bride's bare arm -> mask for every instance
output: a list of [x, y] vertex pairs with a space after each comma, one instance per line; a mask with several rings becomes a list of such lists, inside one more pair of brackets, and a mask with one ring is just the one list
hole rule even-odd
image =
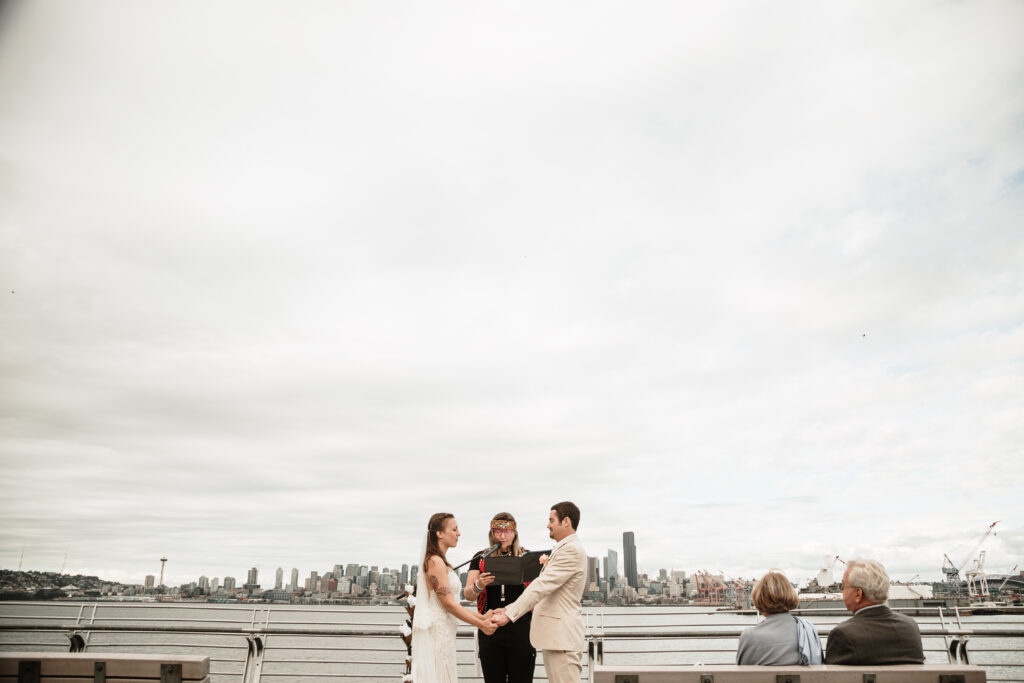
[[490, 634], [497, 628], [489, 619], [485, 619], [474, 611], [468, 610], [459, 604], [449, 585], [447, 573], [448, 568], [439, 556], [432, 556], [428, 563], [427, 580], [431, 590], [436, 594], [443, 608], [457, 618]]

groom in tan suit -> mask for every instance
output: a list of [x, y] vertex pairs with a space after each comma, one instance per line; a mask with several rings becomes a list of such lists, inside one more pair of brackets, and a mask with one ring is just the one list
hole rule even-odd
[[550, 510], [548, 527], [551, 538], [556, 542], [539, 576], [532, 581], [520, 597], [506, 608], [495, 610], [492, 619], [499, 626], [515, 621], [532, 609], [533, 613], [529, 639], [534, 647], [543, 651], [543, 660], [550, 683], [579, 683], [582, 670], [582, 653], [585, 647], [585, 635], [581, 612], [581, 599], [584, 591], [588, 567], [586, 553], [576, 534], [580, 518], [579, 508], [570, 501], [554, 504]]

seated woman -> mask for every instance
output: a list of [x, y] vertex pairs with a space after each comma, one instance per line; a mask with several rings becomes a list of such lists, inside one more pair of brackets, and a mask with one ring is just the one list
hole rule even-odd
[[751, 597], [757, 610], [765, 617], [763, 621], [752, 628], [745, 630], [740, 637], [736, 662], [741, 665], [809, 665], [822, 663], [822, 649], [814, 627], [808, 620], [789, 614], [799, 603], [797, 593], [785, 575], [779, 570], [771, 570], [756, 582]]

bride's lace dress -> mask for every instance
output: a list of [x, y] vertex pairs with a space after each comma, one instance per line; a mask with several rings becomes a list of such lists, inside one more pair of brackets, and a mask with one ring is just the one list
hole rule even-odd
[[[413, 622], [412, 649], [412, 683], [457, 683], [456, 650], [456, 634], [459, 620], [445, 611], [434, 590], [424, 591], [425, 586], [417, 587], [417, 602]], [[450, 570], [448, 577], [452, 593], [457, 597], [462, 591], [460, 579], [454, 570]]]

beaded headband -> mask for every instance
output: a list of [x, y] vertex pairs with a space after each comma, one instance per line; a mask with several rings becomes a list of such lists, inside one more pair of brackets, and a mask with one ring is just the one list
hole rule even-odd
[[516, 531], [516, 522], [509, 520], [492, 520], [490, 523], [490, 528], [493, 530], [509, 530]]

